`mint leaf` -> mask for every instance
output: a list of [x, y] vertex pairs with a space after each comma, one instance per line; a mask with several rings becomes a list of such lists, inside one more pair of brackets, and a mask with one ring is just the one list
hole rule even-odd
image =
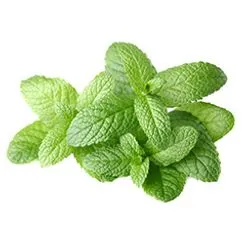
[[112, 147], [113, 147], [119, 143], [118, 140], [119, 139], [114, 139], [109, 141], [91, 145], [90, 146], [80, 147], [73, 148], [73, 154], [76, 160], [82, 168], [83, 167], [83, 161], [84, 159], [87, 155], [92, 153], [98, 150], [107, 146]]
[[201, 121], [206, 128], [210, 136], [212, 137], [213, 141], [216, 141], [221, 138], [225, 135], [233, 128], [234, 124], [234, 118], [232, 114], [232, 113], [225, 109], [209, 103], [201, 102], [197, 102], [195, 103], [191, 103], [183, 106], [177, 109], [180, 110], [185, 111], [190, 113]]
[[150, 158], [155, 164], [162, 166], [167, 166], [175, 162], [177, 162], [184, 158], [191, 150], [195, 145], [197, 141], [198, 137], [198, 133], [193, 127], [187, 126], [183, 126], [181, 127], [177, 127], [173, 129], [172, 136], [172, 142], [171, 142], [169, 147], [157, 153], [153, 154]]
[[69, 124], [75, 117], [77, 113], [77, 111], [73, 108], [70, 106], [62, 104], [56, 104], [55, 109], [56, 116], [55, 117], [52, 121], [53, 122], [52, 125], [62, 124]]
[[136, 127], [138, 128], [133, 129], [130, 133], [134, 136], [139, 143], [139, 144], [143, 144], [141, 145], [145, 144], [148, 139], [148, 138], [144, 132], [141, 127]]
[[47, 127], [41, 122], [37, 121], [27, 126], [18, 132], [10, 143], [7, 154], [10, 161], [14, 163], [28, 163], [38, 158], [38, 153], [39, 147], [42, 141], [46, 135], [48, 131]]
[[124, 97], [122, 98], [117, 97], [114, 95], [112, 95], [98, 104], [96, 104], [82, 110], [75, 118], [72, 122], [67, 135], [68, 139], [68, 143], [73, 146], [85, 146], [98, 143], [100, 142], [104, 142], [112, 138], [115, 138], [130, 131], [138, 125], [138, 123], [134, 113], [133, 100]]
[[[83, 164], [83, 162], [86, 156], [106, 146], [104, 145], [106, 144], [98, 144], [96, 145], [74, 148], [73, 153], [76, 160], [79, 164], [86, 172], [88, 174], [92, 177], [101, 182], [110, 182], [116, 179], [117, 177], [110, 176], [105, 174], [99, 174], [85, 167], [87, 166]], [[111, 144], [110, 142], [109, 145]]]
[[94, 78], [79, 96], [78, 99], [77, 106], [77, 110], [81, 111], [82, 109], [87, 107], [92, 104], [97, 103], [107, 96], [112, 92], [114, 84], [113, 80], [111, 76], [105, 72], [101, 72]]
[[212, 64], [201, 62], [194, 63], [186, 64], [180, 66], [174, 67], [167, 70], [159, 73], [148, 83], [147, 88], [150, 93], [160, 95], [163, 99], [166, 106], [171, 107], [179, 106], [186, 103], [200, 99], [214, 92], [224, 85], [227, 79], [227, 78], [223, 71], [219, 68]]
[[150, 167], [148, 175], [143, 185], [143, 188], [146, 193], [154, 197], [159, 200], [166, 202], [170, 201], [174, 199], [179, 196], [183, 189], [186, 181], [186, 176], [182, 173], [171, 167], [160, 167], [150, 163]]
[[90, 154], [95, 151], [94, 146], [93, 148], [93, 144], [92, 146], [82, 147], [78, 147], [74, 148], [73, 154], [78, 164], [83, 168], [83, 162], [85, 157], [89, 154]]
[[190, 113], [178, 111], [174, 111], [170, 113], [171, 125], [172, 123], [173, 127], [180, 126], [191, 126], [195, 128], [199, 133], [199, 137], [197, 142], [195, 146], [191, 151], [185, 158], [178, 162], [170, 166], [174, 167], [179, 171], [191, 177], [207, 182], [217, 181], [220, 173], [220, 163], [217, 151], [215, 146], [212, 140], [204, 126], [194, 117]]
[[[92, 177], [102, 182], [115, 180], [119, 177], [130, 176], [134, 184], [143, 188], [145, 192], [158, 199], [166, 202], [174, 199], [182, 192], [187, 177], [192, 177], [206, 182], [216, 181], [220, 173], [220, 162], [214, 143], [230, 131], [234, 124], [234, 119], [231, 113], [225, 109], [208, 103], [200, 102], [189, 103], [198, 100], [216, 91], [224, 85], [227, 78], [223, 71], [214, 65], [202, 62], [186, 64], [157, 73], [151, 62], [143, 52], [133, 44], [119, 42], [112, 44], [107, 51], [105, 59], [106, 63], [106, 70], [98, 74], [79, 95], [71, 85], [59, 78], [49, 78], [42, 76], [34, 76], [22, 82], [21, 90], [27, 102], [38, 115], [40, 120], [26, 127], [16, 134], [8, 149], [8, 158], [15, 163], [24, 163], [39, 159], [42, 166], [53, 165], [67, 157], [72, 153], [82, 169]], [[178, 107], [175, 111], [168, 112], [167, 107]]]
[[124, 135], [120, 138], [120, 143], [123, 150], [128, 154], [132, 156], [135, 156], [133, 161], [132, 159], [131, 163], [131, 167], [130, 174], [133, 182], [139, 187], [142, 185], [147, 175], [149, 167], [149, 160], [147, 157], [142, 163], [142, 160], [140, 156], [144, 155], [144, 152], [132, 134], [129, 133]]
[[135, 99], [135, 112], [138, 119], [140, 125], [151, 142], [160, 149], [167, 147], [171, 133], [170, 121], [168, 116], [167, 111], [162, 102], [161, 99], [156, 96], [152, 96], [148, 95], [149, 96], [140, 96]]
[[92, 170], [85, 168], [84, 168], [87, 174], [88, 174], [93, 178], [94, 178], [99, 181], [102, 182], [111, 182], [115, 180], [116, 178], [117, 180], [117, 177], [108, 175], [106, 174], [98, 174], [97, 172], [93, 172]]
[[136, 92], [140, 92], [145, 90], [145, 83], [154, 77], [156, 73], [155, 69], [145, 54], [138, 48], [133, 44], [118, 42], [120, 43], [113, 43], [107, 51], [106, 56], [106, 69], [112, 76], [117, 82], [118, 80], [117, 87], [119, 88], [119, 92], [126, 91], [126, 93], [131, 90], [130, 85]]
[[74, 109], [76, 107], [77, 97], [77, 93], [75, 89], [69, 84], [62, 79], [58, 78], [47, 78], [43, 76], [34, 76], [26, 80], [21, 82], [21, 90], [27, 102], [31, 107], [34, 112], [38, 114], [39, 118], [44, 122], [48, 124], [52, 124], [53, 120], [56, 116], [55, 107], [56, 109], [57, 104], [61, 104], [65, 105], [70, 106]]
[[76, 113], [75, 110], [68, 107], [59, 107], [58, 111], [63, 112], [59, 119], [61, 120], [57, 120], [57, 124], [51, 129], [50, 129], [48, 133], [42, 142], [40, 146], [38, 155], [42, 167], [53, 165], [57, 163], [67, 157], [72, 153], [73, 149], [72, 147], [68, 145], [66, 135], [67, 130], [70, 124]]
[[121, 147], [125, 150], [123, 151], [127, 152], [140, 155], [144, 154], [143, 149], [142, 149], [133, 135], [129, 133], [126, 134], [120, 137], [120, 141]]
[[128, 176], [130, 173], [130, 167], [132, 162], [142, 160], [137, 155], [133, 155], [129, 154], [123, 150], [120, 146], [115, 146], [113, 147], [105, 147], [98, 150], [86, 156], [83, 162], [83, 166], [88, 170], [99, 175], [118, 177]]
[[143, 184], [147, 176], [149, 170], [149, 166], [150, 162], [149, 163], [149, 158], [145, 158], [145, 160], [143, 162], [139, 161], [138, 162], [136, 161], [131, 164], [131, 166], [130, 175], [134, 184], [139, 187]]
[[62, 125], [60, 124], [49, 131], [47, 135], [44, 139], [40, 147], [39, 154], [38, 152], [40, 162], [42, 167], [53, 165], [67, 157], [72, 153], [72, 147], [68, 146], [66, 138], [66, 133], [68, 126], [69, 125]]
[[[157, 148], [149, 139], [144, 145], [143, 148], [145, 152], [148, 156], [150, 156], [161, 151], [158, 146]], [[170, 135], [169, 142], [170, 145], [171, 141], [172, 135]], [[164, 150], [167, 146], [163, 148]]]

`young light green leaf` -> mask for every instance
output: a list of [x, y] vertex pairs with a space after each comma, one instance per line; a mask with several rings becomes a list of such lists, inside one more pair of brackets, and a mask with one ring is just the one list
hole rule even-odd
[[138, 119], [140, 125], [151, 142], [160, 149], [163, 149], [168, 146], [171, 133], [170, 121], [168, 116], [167, 111], [162, 102], [160, 98], [156, 96], [152, 96], [148, 95], [149, 96], [138, 96], [135, 100], [135, 112]]
[[191, 126], [195, 128], [198, 132], [199, 136], [198, 140], [195, 146], [187, 156], [183, 159], [176, 163], [170, 166], [175, 167], [179, 171], [191, 177], [207, 182], [217, 181], [220, 173], [220, 163], [217, 151], [215, 146], [212, 140], [204, 126], [194, 117], [190, 113], [178, 111], [174, 111], [170, 113], [171, 125], [172, 123], [173, 127], [180, 126]]
[[55, 117], [52, 121], [52, 124], [49, 124], [56, 126], [58, 124], [63, 124], [61, 123], [67, 124], [67, 122], [70, 123], [75, 117], [77, 113], [77, 111], [73, 108], [71, 106], [58, 103], [57, 103], [54, 109], [55, 109], [56, 116]]
[[114, 84], [114, 82], [112, 78], [109, 74], [105, 72], [101, 72], [96, 76], [78, 97], [77, 106], [77, 110], [81, 111], [82, 109], [87, 107], [92, 104], [97, 103], [107, 96], [112, 92]]
[[180, 110], [188, 112], [199, 119], [203, 124], [206, 128], [210, 136], [212, 137], [213, 141], [216, 141], [221, 138], [225, 135], [233, 128], [234, 124], [234, 118], [232, 114], [232, 113], [225, 109], [209, 103], [201, 102], [197, 102], [195, 103], [190, 103], [180, 107], [180, 108], [177, 109]]
[[214, 92], [224, 85], [227, 79], [227, 78], [223, 71], [219, 68], [212, 64], [201, 62], [194, 63], [186, 64], [180, 66], [174, 67], [167, 70], [159, 73], [148, 83], [147, 88], [150, 93], [160, 95], [163, 99], [166, 106], [171, 107], [179, 106], [186, 103], [200, 99]]
[[132, 163], [132, 162], [141, 160], [141, 158], [136, 155], [133, 155], [129, 154], [123, 150], [120, 146], [116, 146], [114, 147], [105, 147], [98, 150], [86, 156], [83, 162], [83, 166], [88, 170], [98, 175], [110, 176], [115, 177], [119, 177], [128, 176], [130, 172], [130, 167]]
[[144, 154], [143, 149], [142, 149], [133, 135], [129, 133], [126, 134], [120, 137], [120, 142], [121, 146], [125, 152], [127, 152], [140, 155]]
[[40, 162], [42, 167], [53, 165], [57, 163], [67, 157], [72, 153], [72, 147], [67, 144], [66, 136], [66, 132], [69, 125], [59, 124], [54, 127], [54, 128], [50, 130], [40, 146], [39, 153], [38, 152]]
[[160, 166], [167, 166], [175, 162], [177, 162], [184, 158], [187, 154], [188, 155], [191, 150], [195, 145], [197, 141], [198, 137], [198, 132], [193, 127], [187, 126], [183, 126], [181, 127], [177, 127], [173, 129], [172, 134], [172, 142], [171, 142], [169, 147], [164, 150], [163, 150], [152, 155], [150, 158], [154, 163]]
[[[136, 92], [140, 92], [145, 90], [145, 83], [154, 77], [156, 73], [155, 69], [145, 54], [138, 48], [134, 44], [124, 43], [113, 43], [109, 48], [106, 54], [106, 69], [118, 83], [120, 90], [126, 90], [126, 92], [130, 91], [130, 85]], [[121, 83], [124, 86], [120, 86]]]
[[149, 170], [149, 166], [150, 162], [149, 163], [149, 158], [144, 158], [146, 159], [142, 162], [134, 162], [131, 166], [130, 175], [134, 184], [139, 187], [143, 184], [147, 176]]
[[150, 163], [150, 167], [148, 175], [143, 185], [144, 191], [148, 194], [154, 197], [159, 200], [166, 202], [170, 201], [174, 199], [179, 196], [183, 189], [186, 181], [186, 175], [169, 166], [170, 167], [160, 167]]
[[74, 109], [76, 107], [77, 97], [77, 93], [75, 89], [69, 84], [62, 79], [58, 78], [47, 78], [43, 76], [34, 76], [26, 80], [21, 82], [21, 90], [27, 102], [31, 107], [33, 111], [37, 113], [42, 121], [48, 124], [53, 121], [56, 116], [55, 107], [56, 109], [57, 104], [61, 104], [73, 107]]
[[51, 129], [50, 129], [48, 133], [42, 142], [40, 146], [38, 155], [42, 167], [53, 165], [67, 157], [72, 153], [73, 149], [72, 147], [68, 145], [66, 137], [66, 133], [69, 126], [76, 113], [75, 109], [73, 109], [68, 106], [63, 105], [58, 107], [57, 106], [56, 110], [58, 113], [56, 119], [56, 125]]
[[85, 146], [102, 142], [104, 142], [112, 138], [120, 137], [119, 136], [128, 132], [137, 126], [138, 124], [134, 111], [133, 100], [123, 97], [124, 98], [117, 97], [113, 94], [106, 98], [108, 99], [103, 100], [98, 104], [91, 105], [87, 108], [83, 109], [75, 118], [72, 122], [70, 127], [68, 130], [68, 143], [73, 146]]
[[47, 127], [41, 122], [37, 121], [27, 126], [18, 132], [10, 143], [8, 149], [7, 155], [10, 161], [14, 163], [28, 163], [38, 158], [38, 153], [39, 147], [42, 141], [46, 135], [48, 131]]

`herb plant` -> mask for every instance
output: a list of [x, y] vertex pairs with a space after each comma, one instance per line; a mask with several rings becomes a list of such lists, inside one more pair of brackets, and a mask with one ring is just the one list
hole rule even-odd
[[221, 88], [226, 82], [227, 78], [223, 71], [213, 64], [202, 62], [190, 63], [168, 69], [158, 73], [145, 54], [133, 44], [123, 43], [113, 43], [106, 52], [105, 63], [105, 70], [97, 75], [89, 84], [82, 93], [78, 94], [72, 86], [62, 79], [58, 78], [47, 78], [43, 76], [34, 76], [21, 82], [21, 91], [26, 101], [37, 115], [39, 119], [18, 132], [10, 143], [8, 150], [8, 158], [14, 163], [28, 163], [38, 159], [42, 167], [53, 165], [72, 154], [80, 165], [87, 173], [101, 182], [114, 180], [119, 177], [130, 176], [135, 185], [143, 188], [146, 193], [160, 200], [167, 202], [177, 197], [182, 191], [188, 177], [207, 182], [217, 181], [220, 174], [220, 162], [214, 142], [220, 139], [232, 129], [234, 122], [232, 114], [226, 109], [199, 100]]

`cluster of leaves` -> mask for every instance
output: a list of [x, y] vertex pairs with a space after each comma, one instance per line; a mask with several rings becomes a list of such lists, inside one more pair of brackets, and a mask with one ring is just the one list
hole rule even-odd
[[35, 76], [21, 82], [21, 91], [33, 111], [38, 114], [39, 120], [27, 126], [17, 133], [11, 142], [8, 149], [8, 158], [14, 163], [28, 163], [34, 160], [38, 159], [43, 167], [55, 164], [72, 154], [87, 173], [100, 181], [112, 181], [119, 177], [130, 176], [132, 180], [138, 187], [142, 186], [145, 192], [162, 201], [169, 201], [177, 197], [183, 190], [187, 177], [192, 177], [199, 180], [207, 182], [217, 181], [220, 173], [220, 162], [214, 143], [230, 131], [234, 123], [234, 119], [231, 113], [225, 109], [212, 104], [196, 101], [214, 92], [224, 85], [227, 79], [223, 71], [219, 68], [212, 64], [201, 62], [185, 64], [158, 73], [145, 54], [133, 44], [123, 43], [113, 43], [106, 53], [106, 62], [105, 71], [97, 75], [80, 95], [71, 85], [59, 78], [48, 78], [41, 76]]

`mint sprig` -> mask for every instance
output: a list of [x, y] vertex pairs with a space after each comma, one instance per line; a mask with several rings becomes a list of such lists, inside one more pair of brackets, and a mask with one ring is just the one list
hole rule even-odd
[[[145, 53], [132, 44], [118, 42], [111, 45], [106, 53], [105, 62], [105, 71], [99, 73], [80, 94], [67, 82], [59, 78], [49, 78], [42, 76], [34, 76], [21, 82], [21, 91], [26, 101], [40, 119], [29, 125], [18, 132], [10, 143], [7, 154], [10, 161], [17, 164], [28, 163], [38, 159], [42, 167], [53, 165], [72, 154], [81, 167], [92, 177], [102, 182], [107, 181], [111, 182], [120, 177], [131, 176], [132, 182], [150, 195], [165, 202], [175, 199], [182, 192], [188, 176], [206, 182], [218, 181], [221, 169], [219, 157], [214, 143], [228, 133], [234, 125], [234, 117], [230, 111], [212, 104], [198, 101], [204, 97], [220, 89], [226, 82], [227, 78], [223, 71], [215, 65], [204, 62], [196, 62], [174, 67], [158, 73]], [[168, 108], [174, 108], [169, 112]]]

